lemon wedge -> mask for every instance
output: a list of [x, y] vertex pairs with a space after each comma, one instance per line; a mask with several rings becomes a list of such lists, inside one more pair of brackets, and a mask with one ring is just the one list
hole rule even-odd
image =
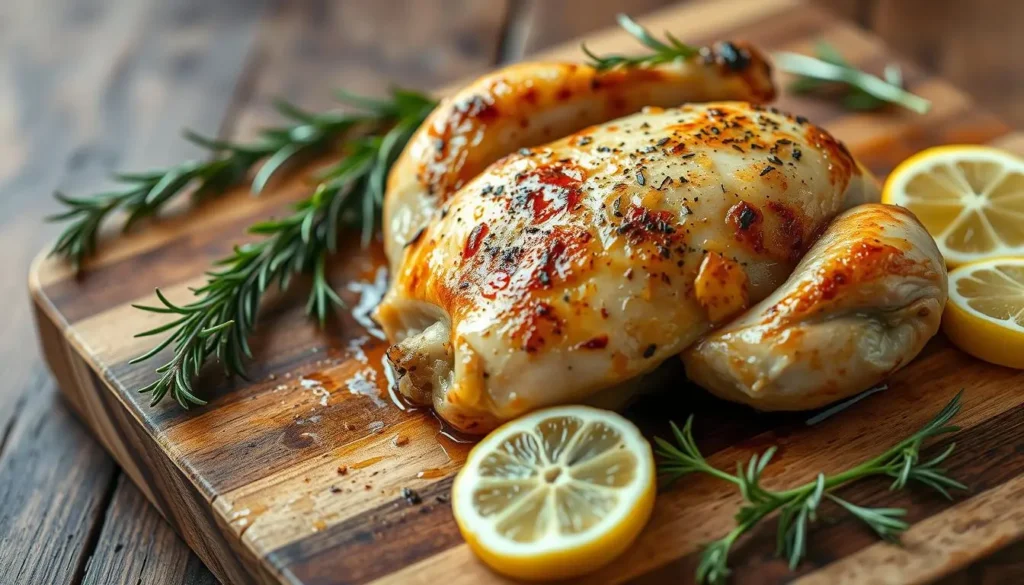
[[968, 353], [988, 362], [1024, 370], [1024, 258], [997, 258], [958, 267], [949, 273], [949, 298], [942, 321], [943, 329], [952, 342]]
[[1005, 151], [985, 146], [955, 145], [929, 148], [907, 159], [890, 174], [883, 189], [882, 200], [886, 203], [901, 205], [911, 210], [934, 237], [948, 264], [952, 266], [999, 256], [1024, 255], [1024, 160]]
[[560, 579], [586, 574], [611, 561], [631, 544], [651, 515], [656, 493], [655, 466], [651, 447], [632, 423], [616, 413], [583, 406], [562, 406], [538, 411], [499, 427], [474, 447], [453, 485], [452, 502], [454, 516], [462, 534], [471, 549], [493, 569], [511, 577], [534, 580]]

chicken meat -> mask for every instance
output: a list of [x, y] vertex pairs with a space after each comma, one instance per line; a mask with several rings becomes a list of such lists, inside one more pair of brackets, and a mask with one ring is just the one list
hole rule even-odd
[[[766, 65], [752, 79], [751, 64], [763, 62], [754, 50], [743, 47], [744, 68], [733, 68], [720, 46], [703, 60], [670, 66], [692, 71], [649, 79], [650, 69], [599, 72], [580, 66], [525, 66], [491, 75], [439, 106], [403, 154], [390, 175], [385, 205], [385, 237], [393, 279], [375, 316], [393, 344], [387, 354], [398, 370], [398, 391], [414, 403], [431, 404], [442, 418], [464, 432], [481, 433], [530, 410], [558, 403], [584, 402], [614, 405], [643, 386], [642, 376], [680, 355], [692, 380], [718, 395], [764, 409], [808, 409], [866, 389], [914, 357], [936, 330], [946, 296], [944, 264], [931, 238], [907, 210], [878, 204], [878, 186], [836, 139], [808, 121], [756, 103], [773, 95]], [[716, 99], [747, 99], [651, 108], [618, 119], [601, 121], [646, 104]], [[610, 82], [610, 75], [635, 76], [624, 88]]]
[[394, 274], [403, 257], [402, 249], [424, 229], [432, 216], [455, 192], [497, 159], [522, 147], [531, 147], [562, 137], [585, 127], [636, 112], [646, 106], [675, 106], [692, 101], [735, 100], [764, 103], [774, 98], [775, 93], [766, 59], [759, 51], [744, 43], [721, 42], [702, 49], [697, 57], [646, 67], [604, 70], [576, 63], [526, 63], [513, 65], [484, 76], [442, 102], [415, 134], [390, 173], [384, 208], [385, 249]]
[[[477, 433], [543, 405], [586, 400], [608, 388], [622, 393], [632, 380], [681, 352], [696, 381], [729, 398], [771, 408], [806, 408], [859, 391], [913, 356], [934, 332], [945, 295], [943, 266], [932, 241], [907, 211], [865, 204], [832, 222], [840, 212], [876, 198], [877, 192], [839, 141], [803, 119], [739, 101], [655, 109], [586, 129], [543, 146], [514, 152], [492, 165], [448, 198], [421, 234], [408, 247], [377, 317], [395, 344], [388, 353], [400, 371], [400, 391], [415, 402], [432, 403], [442, 417], [460, 429]], [[801, 338], [827, 355], [825, 360], [796, 343], [769, 345], [742, 325], [775, 320], [779, 337]], [[858, 376], [843, 376], [839, 368], [858, 369]]]
[[911, 360], [937, 331], [947, 293], [946, 267], [935, 242], [910, 211], [898, 206], [869, 204], [852, 208], [833, 221], [782, 286], [743, 315], [699, 340], [683, 353], [687, 376], [699, 385], [724, 398], [753, 405], [762, 410], [799, 410], [821, 406], [873, 385]]

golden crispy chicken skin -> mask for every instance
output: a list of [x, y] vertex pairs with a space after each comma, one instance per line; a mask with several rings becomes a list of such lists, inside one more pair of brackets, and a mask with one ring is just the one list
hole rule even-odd
[[[463, 431], [485, 432], [501, 422], [544, 405], [587, 400], [600, 390], [619, 386], [656, 367], [772, 294], [780, 287], [835, 216], [854, 203], [878, 198], [874, 183], [864, 180], [854, 160], [839, 142], [804, 119], [743, 102], [721, 102], [668, 109], [648, 108], [641, 113], [592, 127], [540, 147], [518, 151], [499, 160], [452, 195], [422, 233], [410, 243], [377, 316], [394, 345], [388, 354], [400, 370], [399, 390], [415, 402], [431, 402], [442, 417]], [[922, 316], [921, 336], [934, 334], [933, 316]], [[915, 336], [912, 346], [895, 348], [912, 356], [920, 347]]]
[[930, 235], [909, 211], [899, 206], [868, 204], [853, 208], [835, 219], [782, 286], [739, 318], [710, 334], [684, 352], [683, 357], [688, 377], [699, 385], [727, 399], [747, 403], [765, 410], [787, 410], [815, 408], [868, 388], [915, 357], [938, 328], [947, 293], [947, 278], [944, 260]]
[[740, 100], [762, 103], [772, 100], [775, 93], [766, 59], [759, 51], [745, 44], [724, 42], [703, 49], [698, 57], [654, 66], [599, 71], [590, 66], [570, 63], [528, 63], [513, 65], [484, 76], [440, 104], [412, 139], [390, 173], [384, 209], [385, 246], [393, 271], [401, 260], [403, 247], [425, 227], [433, 213], [457, 191], [497, 159], [520, 148], [535, 146], [567, 135], [591, 125], [639, 111], [643, 106], [676, 106], [684, 103], [720, 100]]

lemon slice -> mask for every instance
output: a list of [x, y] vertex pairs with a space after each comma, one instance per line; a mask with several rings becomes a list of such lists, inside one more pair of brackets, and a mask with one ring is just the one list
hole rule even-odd
[[452, 497], [453, 513], [464, 538], [474, 552], [495, 571], [517, 578], [536, 580], [567, 578], [585, 574], [611, 561], [631, 544], [650, 517], [656, 494], [655, 467], [651, 447], [632, 423], [616, 413], [583, 406], [565, 406], [538, 411], [503, 425], [474, 447], [454, 483]]
[[904, 206], [915, 214], [934, 237], [948, 264], [952, 266], [999, 256], [1024, 255], [1024, 160], [1005, 151], [985, 146], [956, 145], [931, 148], [914, 155], [902, 163], [891, 173], [884, 186], [882, 202]]
[[942, 321], [943, 329], [949, 338], [964, 351], [988, 362], [1024, 370], [1024, 258], [998, 258], [962, 266], [949, 272], [949, 298]]

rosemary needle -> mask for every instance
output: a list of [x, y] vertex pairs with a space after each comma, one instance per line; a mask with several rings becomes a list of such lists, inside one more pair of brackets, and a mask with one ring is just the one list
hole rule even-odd
[[960, 430], [948, 422], [959, 412], [962, 390], [930, 421], [916, 432], [879, 455], [836, 475], [818, 474], [814, 481], [786, 491], [769, 490], [761, 485], [761, 476], [777, 449], [773, 446], [761, 454], [752, 456], [746, 466], [737, 462], [737, 473], [733, 474], [712, 467], [700, 452], [692, 435], [693, 416], [689, 417], [682, 430], [672, 423], [675, 444], [656, 437], [656, 451], [661, 459], [658, 466], [659, 472], [670, 483], [692, 473], [702, 473], [735, 484], [745, 500], [736, 515], [737, 526], [723, 537], [704, 546], [697, 570], [697, 580], [702, 583], [722, 584], [729, 576], [728, 555], [737, 540], [769, 515], [779, 512], [776, 555], [787, 558], [790, 568], [795, 568], [805, 556], [809, 525], [815, 521], [819, 506], [826, 499], [835, 503], [864, 523], [881, 538], [895, 542], [909, 526], [903, 519], [906, 510], [891, 508], [865, 508], [847, 501], [832, 493], [837, 488], [866, 477], [885, 476], [893, 478], [890, 490], [904, 489], [911, 483], [923, 484], [949, 499], [951, 490], [967, 490], [966, 486], [948, 476], [940, 466], [954, 450], [955, 444], [951, 443], [939, 455], [922, 462], [920, 452], [923, 442], [931, 438]]
[[376, 222], [376, 211], [383, 199], [383, 178], [414, 131], [436, 104], [433, 100], [412, 91], [395, 91], [388, 100], [359, 99], [361, 107], [371, 112], [373, 124], [362, 135], [349, 139], [342, 147], [342, 159], [326, 171], [311, 196], [297, 203], [292, 214], [282, 219], [260, 222], [250, 227], [249, 232], [263, 237], [259, 241], [234, 248], [232, 253], [218, 261], [207, 275], [206, 284], [192, 291], [196, 300], [181, 305], [173, 303], [158, 289], [156, 293], [159, 305], [134, 305], [140, 310], [174, 316], [171, 321], [136, 336], [141, 337], [169, 334], [150, 350], [131, 361], [135, 363], [150, 360], [172, 345], [173, 356], [156, 370], [158, 379], [139, 391], [152, 394], [153, 405], [169, 393], [183, 407], [206, 404], [194, 391], [193, 380], [210, 357], [217, 357], [227, 372], [245, 377], [245, 359], [253, 356], [247, 339], [254, 325], [262, 296], [274, 283], [284, 290], [297, 273], [311, 273], [312, 283], [306, 310], [323, 324], [332, 305], [342, 302], [327, 280], [325, 266], [328, 255], [335, 252], [341, 230], [352, 223], [361, 227], [364, 243], [369, 241]]
[[795, 92], [804, 93], [817, 90], [826, 83], [838, 83], [846, 86], [847, 92], [843, 98], [843, 104], [850, 109], [867, 110], [877, 109], [886, 103], [893, 103], [921, 114], [927, 113], [931, 106], [930, 101], [907, 91], [902, 88], [902, 74], [897, 65], [886, 66], [885, 79], [860, 71], [846, 61], [836, 49], [823, 41], [816, 46], [817, 57], [787, 52], [776, 53], [773, 57], [776, 65], [782, 70], [799, 76], [789, 88]]
[[186, 139], [208, 151], [209, 159], [202, 161], [188, 161], [167, 168], [137, 173], [117, 173], [112, 177], [122, 188], [84, 197], [72, 197], [58, 191], [54, 197], [67, 209], [46, 219], [53, 222], [69, 222], [57, 240], [51, 253], [63, 256], [79, 269], [83, 261], [95, 252], [100, 229], [106, 219], [114, 212], [120, 210], [128, 213], [123, 228], [127, 230], [141, 219], [155, 215], [176, 197], [188, 192], [198, 199], [224, 193], [227, 189], [245, 181], [253, 171], [252, 191], [257, 194], [262, 192], [271, 179], [298, 157], [323, 151], [335, 145], [337, 141], [367, 125], [377, 124], [390, 115], [380, 102], [343, 94], [338, 97], [344, 102], [361, 110], [354, 113], [309, 113], [283, 101], [275, 102], [275, 108], [293, 124], [264, 129], [253, 143], [242, 143], [209, 138], [187, 130], [184, 135]]
[[670, 33], [665, 32], [666, 42], [660, 41], [653, 36], [646, 29], [624, 14], [618, 14], [617, 19], [618, 24], [642, 44], [654, 52], [650, 54], [638, 56], [611, 55], [599, 56], [593, 53], [585, 44], [581, 44], [581, 49], [590, 60], [589, 64], [599, 70], [605, 70], [620, 67], [648, 66], [692, 57], [699, 54], [699, 49], [681, 42]]

